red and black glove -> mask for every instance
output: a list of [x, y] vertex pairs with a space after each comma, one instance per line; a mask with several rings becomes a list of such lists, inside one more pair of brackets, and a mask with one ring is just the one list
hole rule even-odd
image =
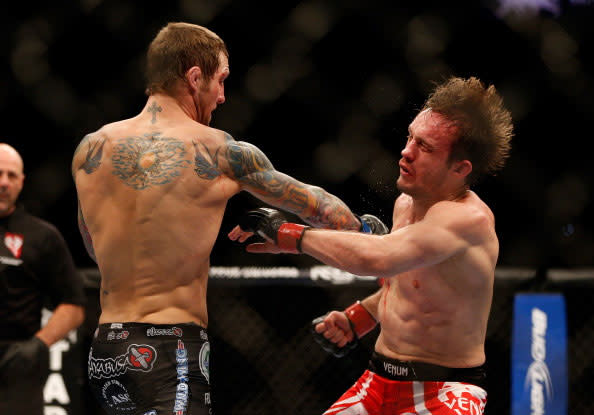
[[239, 226], [243, 231], [250, 232], [257, 234], [269, 242], [274, 242], [283, 252], [297, 254], [301, 253], [301, 241], [306, 230], [310, 228], [309, 226], [287, 222], [283, 214], [276, 209], [266, 208], [259, 208], [248, 212], [240, 219]]
[[358, 300], [343, 311], [348, 320], [350, 328], [354, 334], [354, 338], [344, 346], [340, 347], [335, 343], [326, 338], [323, 333], [319, 333], [314, 329], [318, 324], [324, 322], [326, 315], [314, 319], [311, 324], [314, 340], [326, 351], [339, 358], [344, 356], [358, 345], [359, 339], [374, 329], [377, 324], [376, 320]]

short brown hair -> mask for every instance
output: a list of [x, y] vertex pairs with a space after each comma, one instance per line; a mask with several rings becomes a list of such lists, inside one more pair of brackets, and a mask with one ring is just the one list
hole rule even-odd
[[481, 81], [474, 77], [467, 79], [452, 77], [442, 84], [437, 86], [427, 99], [423, 109], [430, 109], [441, 114], [458, 125], [460, 129], [458, 137], [452, 144], [449, 161], [469, 160], [473, 166], [472, 171], [467, 178], [467, 183], [472, 184], [485, 175], [494, 173], [502, 168], [508, 156], [511, 147], [510, 142], [513, 136], [513, 128], [511, 114], [503, 105], [503, 101], [492, 84], [486, 88]]
[[222, 51], [228, 58], [228, 51], [222, 39], [213, 32], [201, 26], [187, 23], [177, 22], [168, 24], [160, 30], [149, 46], [147, 54], [146, 71], [147, 85], [146, 94], [151, 95], [158, 92], [172, 94], [176, 81], [183, 80], [187, 70], [194, 66], [198, 66], [207, 80], [213, 77], [219, 65], [219, 56]]

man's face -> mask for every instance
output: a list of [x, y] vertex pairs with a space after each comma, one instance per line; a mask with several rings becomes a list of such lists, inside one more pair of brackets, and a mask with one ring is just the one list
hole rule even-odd
[[212, 112], [216, 109], [217, 105], [225, 103], [224, 82], [230, 73], [228, 59], [222, 52], [219, 56], [219, 66], [211, 79], [202, 81], [200, 86], [194, 98], [198, 116], [198, 122], [205, 125], [209, 125], [212, 118]]
[[418, 114], [409, 127], [409, 134], [405, 148], [401, 151], [402, 157], [399, 162], [400, 170], [400, 175], [397, 181], [397, 187], [402, 192], [418, 198], [439, 198], [444, 196], [449, 190], [446, 186], [454, 168], [448, 164], [451, 145], [457, 134], [457, 127], [443, 115], [427, 109]]
[[0, 218], [11, 214], [14, 209], [16, 201], [23, 187], [24, 178], [22, 161], [19, 156], [15, 152], [0, 148]]

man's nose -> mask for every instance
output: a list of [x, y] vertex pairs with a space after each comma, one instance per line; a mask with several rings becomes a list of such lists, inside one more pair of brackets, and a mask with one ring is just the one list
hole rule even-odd
[[408, 142], [407, 143], [401, 152], [401, 155], [407, 160], [412, 160], [414, 157], [414, 151], [412, 143], [412, 140]]

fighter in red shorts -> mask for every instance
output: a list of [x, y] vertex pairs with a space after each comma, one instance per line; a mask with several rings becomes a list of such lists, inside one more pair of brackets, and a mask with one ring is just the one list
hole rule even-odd
[[[298, 224], [287, 223], [275, 211], [252, 222], [249, 230], [265, 237], [268, 242], [248, 245], [248, 251], [264, 253], [306, 253], [329, 265], [360, 275], [374, 275], [383, 278], [385, 282], [379, 291], [341, 312], [334, 311], [314, 321], [314, 332], [326, 349], [341, 355], [379, 322], [381, 328], [368, 371], [324, 414], [329, 415], [481, 415], [486, 403], [484, 343], [493, 290], [494, 274], [499, 248], [493, 212], [470, 188], [477, 179], [502, 167], [509, 151], [512, 128], [511, 117], [493, 86], [486, 87], [477, 79], [452, 78], [435, 89], [410, 125], [407, 143], [401, 153], [400, 170], [397, 186], [402, 193], [395, 201], [392, 232], [381, 236], [350, 232], [314, 229]], [[242, 241], [250, 236], [248, 231], [232, 235]]]

